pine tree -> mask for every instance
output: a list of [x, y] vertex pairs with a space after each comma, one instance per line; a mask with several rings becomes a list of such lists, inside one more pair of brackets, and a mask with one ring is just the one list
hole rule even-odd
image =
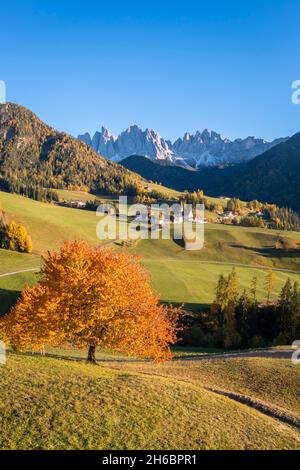
[[295, 330], [294, 335], [295, 333], [295, 339], [299, 338], [300, 334], [300, 295], [299, 284], [296, 280], [293, 285], [292, 306], [292, 311], [294, 312]]
[[212, 311], [217, 312], [220, 326], [222, 327], [224, 336], [224, 347], [229, 348], [237, 346], [241, 339], [236, 330], [235, 309], [238, 301], [239, 287], [239, 279], [234, 267], [232, 271], [227, 278], [222, 274], [219, 278], [216, 290], [216, 297]]
[[273, 291], [275, 284], [276, 276], [275, 278], [275, 273], [270, 269], [265, 279], [265, 287], [267, 295], [267, 302], [269, 305], [270, 301], [271, 295]]
[[223, 274], [222, 273], [219, 277], [216, 289], [216, 297], [215, 302], [220, 306], [221, 310], [224, 310], [225, 309], [227, 300], [226, 297], [227, 281]]
[[239, 277], [234, 267], [228, 277], [229, 300], [235, 303], [236, 303], [238, 298], [239, 290]]
[[241, 337], [243, 346], [247, 346], [250, 339], [250, 335], [249, 331], [250, 329], [249, 320], [251, 316], [252, 312], [252, 303], [250, 299], [247, 294], [245, 289], [243, 293], [239, 299], [235, 310], [236, 328], [237, 332]]
[[252, 296], [253, 303], [256, 304], [257, 300], [257, 286], [258, 280], [256, 276], [254, 276], [251, 281], [250, 288], [250, 293]]
[[282, 289], [280, 295], [277, 308], [279, 316], [279, 336], [281, 337], [281, 341], [289, 342], [289, 343], [296, 339], [296, 335], [298, 328], [299, 323], [300, 307], [300, 295], [297, 282], [293, 286], [289, 278]]

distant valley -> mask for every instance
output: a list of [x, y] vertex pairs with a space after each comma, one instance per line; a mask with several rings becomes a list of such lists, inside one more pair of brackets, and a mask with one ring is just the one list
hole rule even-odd
[[287, 206], [300, 211], [300, 189], [299, 185], [300, 171], [300, 132], [291, 138], [273, 147], [262, 154], [247, 162], [224, 168], [201, 168], [195, 172], [176, 166], [160, 165], [140, 156], [131, 156], [121, 162], [126, 168], [138, 173], [148, 179], [181, 191], [186, 190], [193, 191], [200, 188], [207, 194], [216, 196], [225, 195], [232, 197], [238, 197], [244, 200], [257, 199], [264, 202], [276, 203], [280, 206]]

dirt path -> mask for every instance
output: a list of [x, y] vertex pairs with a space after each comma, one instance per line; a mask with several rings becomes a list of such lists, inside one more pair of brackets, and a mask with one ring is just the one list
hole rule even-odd
[[40, 267], [36, 267], [36, 268], [25, 269], [13, 272], [6, 273], [2, 274], [0, 274], [0, 278], [11, 276], [23, 273], [30, 272], [35, 272], [39, 271]]
[[232, 353], [208, 354], [199, 355], [183, 356], [178, 356], [173, 358], [173, 360], [178, 360], [182, 361], [191, 360], [195, 361], [196, 360], [212, 360], [236, 358], [245, 358], [250, 357], [255, 358], [261, 358], [284, 359], [290, 359], [294, 351], [293, 349], [283, 349], [281, 350], [261, 350], [241, 352]]
[[[193, 260], [187, 259], [189, 260], [175, 259], [171, 258], [166, 260], [169, 262], [181, 262], [188, 263], [205, 264], [218, 265], [229, 266], [233, 266], [252, 269], [264, 270], [268, 270], [271, 268], [268, 266], [252, 265], [248, 264], [238, 263], [234, 263], [223, 261], [201, 260]], [[40, 267], [26, 269], [8, 273], [0, 274], [0, 278], [3, 277], [11, 276], [26, 272], [30, 272], [39, 271]], [[298, 271], [282, 268], [271, 267], [272, 270], [278, 272], [283, 272], [300, 275], [300, 271]], [[114, 243], [118, 241], [117, 239], [113, 240], [105, 241], [101, 246], [107, 246]], [[152, 261], [156, 262], [162, 260], [158, 258], [145, 258], [145, 262]]]
[[[20, 270], [13, 272], [11, 272], [0, 274], [0, 278], [11, 276], [28, 272], [36, 272], [40, 270], [40, 267], [34, 267], [36, 268], [31, 268]], [[107, 246], [116, 242], [120, 240], [116, 239], [113, 239], [115, 240], [110, 240], [103, 242], [104, 243], [100, 246]]]
[[[209, 354], [193, 355], [189, 356], [185, 355], [181, 356], [174, 356], [172, 361], [182, 361], [219, 360], [250, 357], [279, 359], [291, 359], [292, 355], [295, 350], [291, 349], [287, 349], [285, 350], [262, 350], [231, 353], [221, 353]], [[145, 359], [127, 357], [119, 358], [110, 357], [108, 358], [103, 358], [97, 359], [97, 363], [145, 363], [152, 361]], [[85, 357], [79, 357], [68, 355], [63, 356], [53, 353], [49, 353], [45, 352], [45, 357], [81, 362], [87, 361]], [[41, 355], [36, 352], [31, 353], [27, 352], [20, 352], [17, 354], [26, 355]]]
[[[294, 429], [299, 437], [300, 425], [300, 420], [295, 416], [286, 410], [258, 398], [226, 390], [217, 389], [213, 387], [200, 386], [196, 386], [216, 395], [222, 396], [239, 403], [249, 408], [251, 408], [268, 417], [274, 419], [284, 425]], [[239, 358], [248, 357], [263, 357], [281, 359], [290, 359], [293, 351], [288, 349], [284, 350], [280, 350], [251, 351], [243, 353], [218, 354], [212, 355], [195, 356], [190, 359], [197, 360], [208, 360], [229, 359], [239, 357]], [[154, 376], [161, 379], [172, 378], [175, 382], [179, 382], [189, 386], [194, 386], [193, 384], [182, 378], [162, 375], [157, 373], [143, 371], [139, 371], [140, 374], [150, 376]], [[189, 357], [176, 357], [172, 360], [180, 360], [182, 361], [189, 360]], [[129, 362], [125, 359], [125, 360], [119, 362]], [[112, 359], [107, 362], [114, 362]]]
[[261, 400], [244, 395], [226, 391], [216, 389], [208, 387], [203, 387], [207, 390], [215, 394], [223, 396], [231, 399], [254, 409], [285, 424], [292, 426], [300, 430], [300, 420], [286, 412], [285, 410], [282, 410], [278, 407], [267, 403]]

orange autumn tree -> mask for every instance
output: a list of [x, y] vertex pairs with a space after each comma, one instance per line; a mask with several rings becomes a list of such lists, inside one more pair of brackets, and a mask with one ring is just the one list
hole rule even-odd
[[14, 347], [20, 349], [27, 347], [40, 348], [45, 344], [56, 346], [64, 344], [70, 344], [88, 348], [88, 360], [95, 363], [95, 351], [97, 346], [108, 349], [113, 349], [132, 355], [151, 358], [157, 361], [162, 361], [171, 358], [170, 345], [175, 343], [180, 310], [159, 304], [159, 298], [153, 294], [148, 276], [142, 267], [137, 257], [107, 249], [91, 247], [82, 241], [77, 242], [66, 242], [59, 252], [50, 253], [44, 258], [39, 284], [34, 287], [26, 287], [16, 305], [3, 320], [2, 331]]

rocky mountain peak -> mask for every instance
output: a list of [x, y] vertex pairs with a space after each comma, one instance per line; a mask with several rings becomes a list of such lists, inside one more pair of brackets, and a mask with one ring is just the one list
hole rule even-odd
[[160, 134], [151, 128], [147, 128], [143, 131], [138, 125], [134, 124], [129, 127], [118, 135], [112, 134], [109, 130], [102, 126], [101, 131], [96, 132], [92, 140], [88, 132], [77, 137], [90, 145], [100, 154], [114, 161], [119, 161], [132, 155], [139, 155], [144, 156], [152, 160], [157, 160], [161, 161], [166, 160], [172, 163], [197, 168], [203, 166], [219, 166], [230, 165], [247, 161], [262, 153], [285, 139], [278, 139], [274, 142], [270, 142], [250, 136], [244, 139], [239, 138], [232, 141], [230, 139], [224, 138], [218, 133], [212, 130], [204, 129], [201, 133], [198, 129], [193, 135], [189, 132], [185, 132], [182, 138], [178, 138], [173, 144], [170, 140], [165, 140]]

